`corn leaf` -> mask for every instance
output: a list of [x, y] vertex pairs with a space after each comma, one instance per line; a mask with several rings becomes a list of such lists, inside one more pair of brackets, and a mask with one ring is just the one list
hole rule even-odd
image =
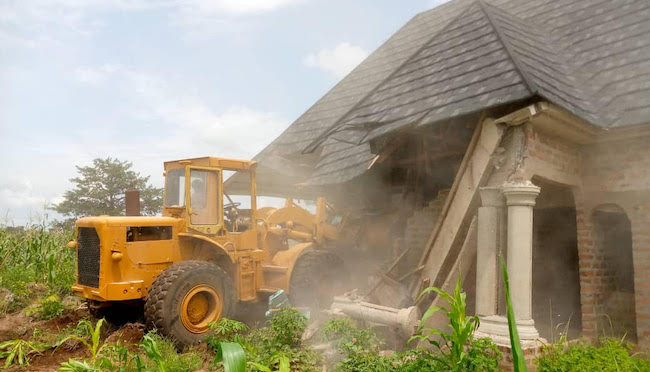
[[217, 359], [223, 361], [225, 372], [245, 372], [246, 368], [246, 358], [245, 353], [242, 347], [237, 343], [225, 342], [221, 342], [218, 350]]
[[528, 372], [523, 352], [521, 346], [516, 325], [516, 320], [510, 294], [510, 290], [507, 269], [503, 256], [500, 257], [503, 275], [505, 285], [505, 289], [507, 312], [508, 325], [511, 344], [514, 369], [514, 372]]

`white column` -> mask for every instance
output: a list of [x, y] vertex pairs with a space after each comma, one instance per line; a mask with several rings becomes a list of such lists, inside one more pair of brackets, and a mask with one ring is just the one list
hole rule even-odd
[[[506, 200], [507, 210], [507, 262], [511, 296], [515, 314], [518, 332], [522, 346], [525, 349], [539, 346], [540, 338], [532, 317], [532, 256], [533, 222], [533, 210], [540, 188], [527, 181], [520, 183], [505, 183], [501, 189]], [[489, 315], [481, 317], [481, 321], [476, 337], [489, 337], [499, 345], [509, 347], [510, 343], [507, 318], [502, 315]], [[481, 272], [478, 268], [484, 263], [477, 261], [477, 276]], [[497, 229], [497, 241], [501, 240], [500, 229]], [[482, 260], [477, 250], [477, 260]], [[479, 284], [477, 280], [477, 294], [479, 290]], [[477, 297], [477, 311], [479, 302]], [[488, 267], [493, 267], [490, 262]], [[498, 284], [503, 287], [503, 282]], [[500, 273], [500, 263], [498, 269]]]
[[500, 188], [490, 187], [484, 187], [480, 189], [481, 206], [478, 210], [477, 262], [476, 285], [476, 314], [481, 317], [497, 315], [498, 295], [499, 277], [498, 272], [498, 257], [501, 245], [500, 239], [501, 210], [504, 206], [504, 199]]
[[512, 302], [517, 320], [532, 320], [532, 254], [533, 232], [533, 210], [536, 198], [540, 192], [540, 188], [529, 182], [515, 184], [509, 183], [504, 185], [503, 190], [508, 210], [508, 218], [507, 241], [508, 249], [507, 262]]

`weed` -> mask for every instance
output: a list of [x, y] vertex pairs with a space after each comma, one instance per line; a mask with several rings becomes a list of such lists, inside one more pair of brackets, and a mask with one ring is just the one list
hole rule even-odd
[[178, 354], [175, 345], [170, 341], [165, 339], [154, 332], [149, 332], [144, 336], [140, 346], [144, 351], [150, 362], [148, 367], [155, 367], [151, 370], [163, 372], [183, 372], [192, 371], [198, 369], [202, 363], [200, 356], [195, 353], [188, 353]]
[[62, 314], [65, 308], [63, 304], [60, 300], [58, 296], [54, 294], [49, 296], [43, 300], [34, 308], [27, 311], [27, 315], [35, 315], [37, 319], [41, 320], [45, 320], [53, 318]]
[[38, 342], [17, 339], [0, 343], [0, 359], [5, 358], [4, 368], [6, 368], [14, 364], [21, 366], [29, 364], [30, 357], [38, 354], [50, 348], [48, 345], [45, 345]]
[[535, 362], [538, 372], [564, 372], [601, 371], [605, 372], [624, 371], [650, 371], [650, 362], [630, 355], [630, 345], [619, 339], [601, 339], [599, 345], [593, 345], [586, 341], [577, 342], [573, 344], [563, 341], [554, 344], [546, 345], [543, 349], [542, 354]]

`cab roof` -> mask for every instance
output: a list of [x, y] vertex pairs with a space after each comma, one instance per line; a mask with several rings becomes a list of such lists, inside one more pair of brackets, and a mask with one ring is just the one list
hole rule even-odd
[[221, 168], [227, 170], [242, 171], [249, 171], [254, 169], [257, 163], [255, 161], [223, 158], [207, 156], [207, 157], [192, 158], [169, 161], [165, 162], [164, 165], [164, 170], [181, 167], [188, 165], [197, 166]]

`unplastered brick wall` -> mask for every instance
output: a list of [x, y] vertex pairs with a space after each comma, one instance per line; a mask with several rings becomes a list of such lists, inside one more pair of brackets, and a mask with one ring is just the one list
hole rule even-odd
[[580, 146], [571, 143], [556, 137], [545, 134], [531, 128], [527, 128], [526, 133], [526, 138], [527, 156], [543, 164], [558, 173], [562, 173], [573, 176], [581, 173], [582, 163], [582, 156]]
[[[580, 267], [583, 331], [586, 336], [595, 336], [599, 326], [602, 330], [605, 313], [612, 312], [612, 299], [616, 296], [626, 301], [620, 302], [623, 306], [633, 300], [635, 306], [627, 309], [628, 316], [635, 316], [637, 340], [641, 345], [650, 346], [650, 204], [648, 196], [650, 192], [650, 136], [640, 136], [614, 142], [605, 142], [583, 147], [584, 165], [582, 172], [582, 186], [576, 189], [578, 244]], [[634, 278], [634, 295], [624, 299], [625, 293], [617, 292], [613, 280], [617, 275], [608, 264], [608, 257], [602, 246], [603, 229], [594, 218], [594, 208], [603, 205], [617, 205], [630, 221], [631, 230]], [[589, 195], [600, 195], [589, 200]]]

